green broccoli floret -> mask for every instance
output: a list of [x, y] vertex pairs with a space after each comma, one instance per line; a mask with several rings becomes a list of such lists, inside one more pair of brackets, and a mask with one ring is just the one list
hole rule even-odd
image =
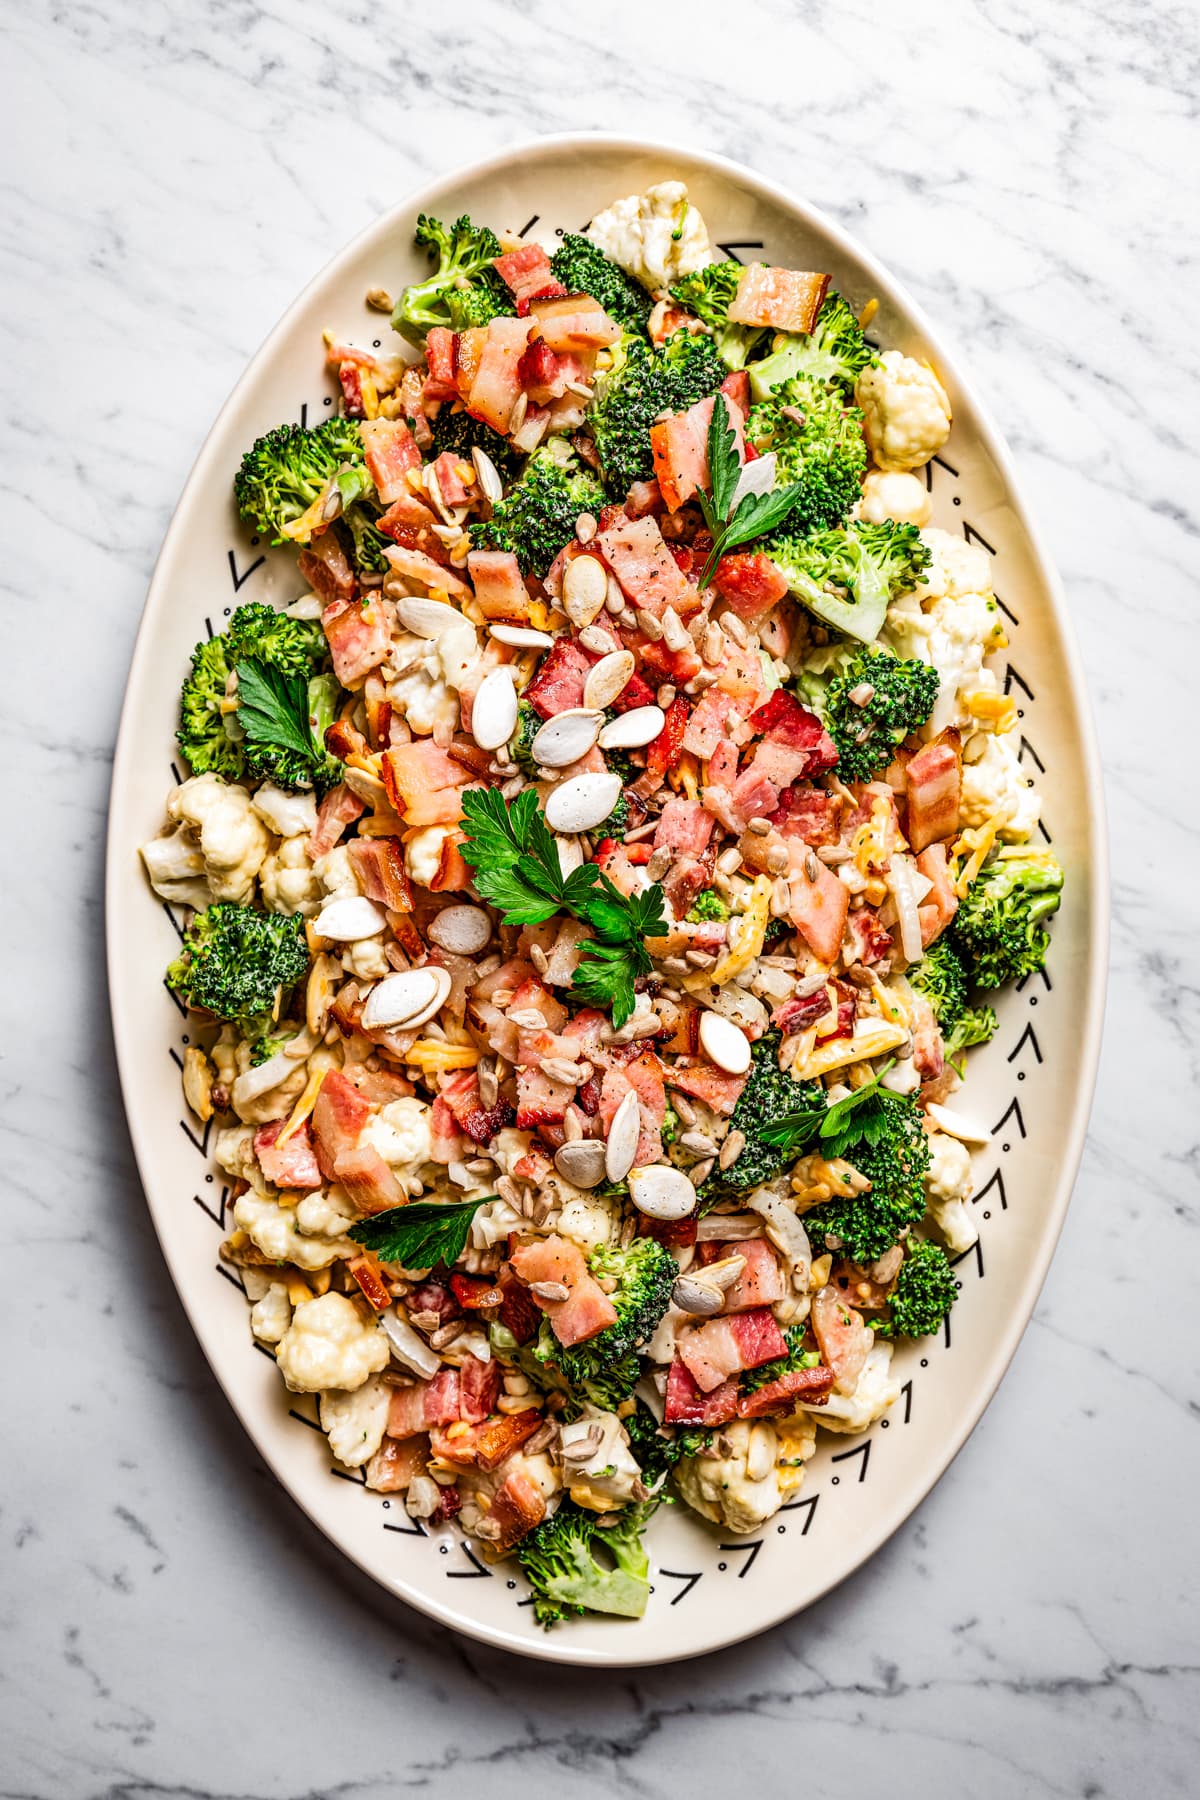
[[821, 710], [824, 723], [839, 750], [837, 773], [843, 781], [869, 781], [892, 762], [898, 745], [929, 718], [939, 694], [938, 671], [918, 659], [902, 659], [883, 651], [864, 646], [853, 655], [844, 669], [830, 679], [823, 694]]
[[905, 1258], [889, 1298], [891, 1318], [872, 1326], [880, 1336], [917, 1338], [937, 1332], [957, 1298], [958, 1285], [944, 1249], [926, 1239], [910, 1236], [905, 1243]]
[[654, 1415], [642, 1400], [638, 1400], [635, 1411], [622, 1421], [634, 1456], [640, 1466], [644, 1484], [658, 1493], [664, 1478], [683, 1457], [698, 1454], [708, 1443], [713, 1433], [705, 1427], [660, 1426]]
[[680, 413], [719, 388], [727, 370], [710, 337], [678, 331], [659, 347], [627, 335], [616, 348], [612, 367], [601, 377], [585, 426], [594, 439], [608, 493], [622, 499], [635, 481], [647, 479], [654, 473], [649, 430], [662, 413]]
[[751, 1189], [777, 1178], [796, 1158], [784, 1147], [763, 1142], [761, 1128], [796, 1110], [812, 1104], [822, 1091], [818, 1083], [797, 1081], [779, 1066], [781, 1031], [774, 1029], [766, 1031], [753, 1045], [750, 1072], [730, 1118], [730, 1131], [744, 1135], [745, 1145], [727, 1170], [713, 1172], [701, 1189], [701, 1206], [708, 1207], [729, 1193]]
[[344, 510], [370, 489], [371, 483], [363, 464], [364, 451], [357, 422], [335, 415], [308, 429], [298, 425], [280, 425], [258, 439], [244, 456], [234, 480], [234, 494], [239, 514], [260, 535], [273, 543], [286, 542], [282, 528], [298, 519], [322, 493], [330, 479], [338, 476]]
[[899, 595], [914, 588], [932, 559], [915, 526], [893, 522], [869, 523], [854, 521], [843, 529], [817, 531], [807, 538], [782, 534], [767, 539], [763, 545], [786, 579], [791, 592], [823, 622], [863, 642], [871, 643], [883, 625], [888, 605]]
[[714, 889], [704, 889], [696, 897], [685, 916], [687, 921], [696, 924], [707, 922], [723, 922], [730, 917], [730, 907], [726, 900]]
[[527, 773], [532, 773], [535, 765], [531, 747], [533, 739], [544, 722], [531, 703], [523, 698], [519, 703], [516, 729], [508, 745], [509, 756]]
[[595, 1612], [639, 1619], [644, 1613], [649, 1593], [649, 1560], [641, 1538], [648, 1509], [641, 1507], [625, 1507], [615, 1525], [600, 1525], [600, 1516], [564, 1499], [552, 1517], [538, 1526], [517, 1544], [517, 1557], [535, 1595], [534, 1613], [539, 1623], [548, 1629], [569, 1614]]
[[555, 278], [569, 293], [588, 294], [599, 303], [607, 314], [631, 332], [643, 331], [654, 303], [652, 297], [596, 245], [582, 235], [567, 233], [550, 259]]
[[435, 218], [419, 214], [413, 242], [437, 261], [434, 271], [423, 283], [411, 284], [403, 290], [390, 319], [394, 329], [419, 348], [431, 327], [438, 326], [458, 331], [487, 324], [492, 317], [515, 312], [512, 295], [492, 264], [501, 253], [501, 245], [491, 229], [476, 227], [465, 214], [449, 228]]
[[650, 1237], [637, 1237], [625, 1248], [603, 1244], [593, 1251], [588, 1265], [596, 1278], [616, 1278], [617, 1286], [609, 1297], [618, 1314], [616, 1321], [588, 1340], [572, 1346], [560, 1346], [547, 1319], [543, 1320], [537, 1351], [539, 1359], [556, 1365], [573, 1388], [582, 1389], [595, 1404], [611, 1411], [629, 1396], [640, 1375], [638, 1349], [654, 1332], [669, 1303], [679, 1268], [669, 1250]]
[[966, 964], [970, 980], [979, 987], [993, 989], [1043, 969], [1050, 938], [1040, 922], [1058, 910], [1064, 878], [1062, 868], [1051, 853], [1022, 849], [998, 855], [980, 871], [959, 907], [951, 927], [951, 940]]
[[804, 1218], [815, 1243], [825, 1236], [837, 1238], [848, 1258], [864, 1265], [875, 1261], [899, 1239], [905, 1228], [918, 1223], [927, 1209], [924, 1181], [930, 1162], [929, 1142], [915, 1098], [880, 1090], [864, 1136], [841, 1151], [846, 1160], [872, 1183], [869, 1191], [854, 1198], [826, 1202], [810, 1210]]
[[678, 1114], [668, 1099], [665, 1106], [664, 1118], [660, 1131], [661, 1140], [664, 1146], [669, 1146], [674, 1143], [678, 1136], [682, 1123]]
[[800, 376], [836, 384], [849, 396], [853, 391], [858, 376], [865, 367], [877, 364], [878, 358], [866, 339], [851, 308], [840, 294], [831, 293], [823, 303], [812, 334], [786, 334], [772, 354], [758, 361], [751, 370], [751, 388], [754, 399], [761, 400], [787, 380]]
[[838, 390], [812, 379], [798, 378], [787, 382], [750, 410], [746, 429], [749, 439], [760, 451], [776, 453], [776, 485], [795, 484], [802, 490], [779, 530], [784, 535], [803, 534], [840, 525], [860, 498], [867, 457], [861, 411], [847, 404]]
[[390, 569], [386, 554], [387, 549], [395, 542], [376, 529], [376, 521], [379, 516], [377, 509], [365, 504], [352, 506], [343, 516], [342, 522], [350, 536], [351, 558], [358, 572], [388, 573]]
[[294, 1033], [277, 1033], [266, 1031], [250, 1045], [250, 1063], [252, 1067], [257, 1067], [282, 1050], [285, 1044], [290, 1042]]
[[466, 462], [470, 463], [472, 448], [476, 447], [486, 453], [504, 481], [512, 477], [521, 459], [505, 439], [489, 425], [472, 417], [465, 409], [453, 410], [445, 402], [431, 425], [433, 442], [430, 454], [435, 457], [449, 450]]
[[742, 1394], [753, 1393], [794, 1371], [816, 1367], [820, 1362], [820, 1352], [807, 1347], [805, 1342], [807, 1327], [803, 1325], [791, 1325], [784, 1328], [784, 1337], [788, 1347], [784, 1356], [745, 1372], [739, 1378], [739, 1389]]
[[947, 939], [941, 936], [929, 946], [921, 960], [906, 971], [909, 983], [928, 1000], [943, 1036], [953, 1029], [962, 1015], [967, 1003], [968, 982], [964, 965]]
[[309, 958], [301, 918], [218, 901], [194, 918], [184, 937], [181, 955], [168, 966], [166, 984], [194, 1009], [202, 1010], [223, 1021], [235, 1023], [244, 1037], [260, 1037], [279, 1016], [288, 992], [307, 973]]
[[990, 1005], [965, 1007], [949, 1034], [943, 1034], [945, 1054], [961, 1074], [966, 1049], [988, 1042], [994, 1036], [998, 1026], [997, 1014]]
[[[341, 690], [333, 677], [323, 673], [328, 667], [328, 644], [318, 621], [300, 621], [259, 602], [238, 607], [225, 632], [197, 645], [181, 691], [181, 720], [176, 739], [194, 774], [213, 772], [233, 782], [248, 776], [274, 779], [291, 786], [276, 750], [246, 740], [233, 711], [223, 705], [237, 694], [233, 673], [239, 663], [252, 660], [279, 672], [282, 677], [308, 680], [310, 714], [319, 709], [320, 736], [333, 720]], [[327, 758], [329, 767], [316, 770], [326, 786], [340, 778], [340, 765]], [[302, 776], [304, 786], [315, 778], [311, 764]]]
[[606, 500], [600, 484], [564, 438], [551, 438], [530, 457], [521, 475], [495, 507], [491, 519], [471, 524], [470, 539], [475, 548], [510, 551], [515, 554], [523, 573], [543, 577], [560, 550], [575, 537], [575, 523], [581, 513], [597, 513]]
[[735, 260], [709, 264], [684, 277], [670, 288], [672, 298], [712, 329], [716, 349], [730, 369], [741, 369], [768, 335], [765, 328], [729, 323], [728, 310], [735, 297], [744, 266]]

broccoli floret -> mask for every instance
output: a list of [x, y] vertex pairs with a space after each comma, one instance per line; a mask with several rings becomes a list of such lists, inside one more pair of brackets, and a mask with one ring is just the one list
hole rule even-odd
[[[294, 619], [259, 602], [237, 608], [226, 631], [196, 646], [181, 692], [181, 720], [176, 739], [194, 775], [213, 772], [232, 782], [248, 776], [276, 779], [289, 786], [278, 752], [235, 735], [236, 711], [224, 709], [237, 692], [232, 678], [238, 664], [251, 659], [278, 671], [284, 677], [308, 679], [310, 715], [319, 701], [320, 735], [334, 717], [340, 690], [334, 678], [323, 673], [328, 667], [328, 645], [319, 622]], [[340, 777], [340, 766], [327, 758], [329, 764], [327, 786]], [[311, 763], [302, 774], [303, 785], [314, 779]]]
[[448, 404], [443, 404], [431, 426], [433, 441], [431, 454], [435, 457], [449, 450], [466, 462], [470, 462], [472, 448], [477, 447], [486, 453], [502, 478], [507, 481], [516, 471], [520, 458], [503, 437], [487, 424], [474, 418], [464, 409], [453, 411]]
[[669, 1303], [679, 1268], [669, 1250], [650, 1237], [636, 1237], [625, 1249], [603, 1244], [593, 1251], [588, 1264], [596, 1278], [614, 1277], [618, 1283], [610, 1298], [618, 1314], [616, 1321], [588, 1340], [573, 1346], [558, 1345], [547, 1320], [543, 1320], [538, 1346], [538, 1357], [557, 1366], [572, 1387], [583, 1389], [594, 1404], [613, 1411], [632, 1391], [641, 1373], [637, 1350], [653, 1334]]
[[912, 986], [928, 1000], [943, 1036], [955, 1027], [966, 1006], [968, 986], [966, 971], [961, 960], [947, 939], [942, 936], [929, 946], [921, 960], [907, 971], [907, 978]]
[[897, 1241], [905, 1229], [923, 1218], [926, 1205], [924, 1181], [930, 1162], [929, 1142], [915, 1098], [880, 1090], [868, 1133], [841, 1152], [847, 1161], [872, 1183], [869, 1191], [854, 1198], [824, 1203], [808, 1211], [804, 1219], [816, 1243], [824, 1236], [837, 1238], [849, 1259], [862, 1264], [874, 1262]]
[[252, 1067], [259, 1066], [283, 1049], [284, 1045], [291, 1041], [293, 1033], [276, 1033], [266, 1031], [250, 1045], [250, 1063]]
[[604, 505], [604, 493], [594, 475], [582, 463], [566, 439], [552, 438], [532, 455], [520, 477], [496, 505], [491, 518], [470, 526], [470, 537], [474, 548], [512, 551], [524, 573], [543, 577], [560, 550], [575, 537], [575, 523], [581, 513], [595, 513]]
[[292, 524], [318, 499], [331, 479], [345, 473], [340, 483], [344, 508], [350, 505], [371, 487], [363, 462], [364, 452], [357, 422], [334, 415], [312, 428], [284, 424], [261, 436], [245, 454], [234, 481], [235, 499], [240, 516], [259, 534], [273, 543], [284, 543], [283, 527]]
[[554, 1514], [521, 1540], [516, 1551], [523, 1571], [535, 1594], [534, 1612], [538, 1622], [548, 1629], [569, 1614], [596, 1612], [639, 1619], [644, 1613], [649, 1593], [649, 1561], [641, 1536], [648, 1510], [641, 1507], [626, 1507], [614, 1525], [600, 1525], [599, 1516], [565, 1499]]
[[632, 332], [643, 331], [654, 303], [651, 296], [596, 245], [582, 235], [567, 233], [550, 260], [555, 279], [570, 292], [588, 294], [601, 305], [608, 316]]
[[679, 1115], [668, 1099], [665, 1106], [664, 1118], [660, 1131], [661, 1140], [664, 1146], [669, 1146], [675, 1142], [679, 1134], [681, 1123]]
[[243, 1036], [259, 1038], [279, 1015], [288, 991], [305, 976], [309, 960], [301, 916], [287, 916], [227, 902], [216, 902], [193, 920], [185, 935], [180, 956], [169, 965], [166, 977], [168, 988], [182, 996], [191, 1008], [206, 1011], [220, 1020], [235, 1023]]
[[888, 605], [897, 596], [914, 588], [932, 559], [915, 526], [887, 521], [873, 524], [854, 521], [843, 529], [817, 531], [807, 538], [782, 534], [767, 539], [764, 546], [782, 573], [792, 594], [823, 622], [863, 642], [871, 643], [883, 625]]
[[858, 376], [865, 367], [877, 364], [878, 357], [867, 341], [851, 308], [840, 294], [831, 293], [821, 307], [812, 334], [787, 334], [773, 353], [756, 363], [750, 372], [753, 398], [760, 400], [781, 384], [798, 376], [837, 384], [848, 396], [852, 393]]
[[696, 924], [707, 922], [723, 922], [730, 917], [730, 907], [723, 897], [714, 889], [704, 889], [697, 896], [685, 916], [687, 921]]
[[436, 261], [434, 272], [423, 282], [405, 287], [391, 317], [392, 328], [420, 348], [430, 327], [439, 326], [458, 331], [487, 324], [491, 318], [516, 311], [512, 295], [492, 264], [501, 253], [500, 243], [490, 228], [474, 226], [466, 214], [449, 227], [434, 217], [419, 215], [413, 241]]
[[794, 1371], [816, 1367], [820, 1362], [820, 1352], [807, 1347], [805, 1341], [807, 1329], [806, 1325], [791, 1325], [784, 1328], [784, 1337], [788, 1347], [784, 1356], [745, 1372], [739, 1378], [739, 1389], [742, 1394], [753, 1393]]
[[999, 1024], [995, 1009], [988, 1005], [974, 1007], [965, 1007], [949, 1034], [944, 1034], [944, 1047], [947, 1060], [951, 1061], [961, 1074], [966, 1049], [988, 1042], [994, 1036]]
[[535, 765], [531, 747], [533, 739], [544, 721], [530, 702], [523, 699], [518, 704], [517, 725], [508, 745], [509, 756], [527, 773], [532, 773]]
[[623, 790], [612, 811], [597, 829], [601, 835], [616, 839], [622, 837], [629, 826], [630, 810], [628, 797]]
[[342, 522], [350, 536], [351, 558], [358, 572], [388, 573], [390, 568], [385, 551], [395, 542], [376, 529], [376, 521], [379, 515], [376, 509], [367, 505], [353, 505], [343, 516]]
[[905, 1244], [905, 1258], [890, 1295], [890, 1319], [873, 1326], [880, 1336], [915, 1338], [930, 1335], [939, 1330], [957, 1297], [958, 1285], [944, 1249], [926, 1239], [910, 1236]]
[[766, 1031], [753, 1045], [750, 1072], [730, 1118], [730, 1132], [739, 1132], [746, 1140], [743, 1148], [727, 1170], [713, 1172], [701, 1189], [702, 1206], [712, 1205], [727, 1193], [751, 1189], [775, 1179], [796, 1157], [784, 1147], [764, 1142], [761, 1136], [762, 1128], [799, 1109], [811, 1105], [823, 1090], [814, 1082], [799, 1082], [779, 1066], [780, 1030], [774, 1029]]
[[1040, 922], [1054, 913], [1059, 906], [1064, 876], [1058, 861], [1048, 852], [1022, 851], [1001, 854], [983, 868], [961, 903], [951, 928], [951, 940], [964, 960], [972, 983], [990, 990], [1043, 969], [1050, 938]]
[[855, 653], [846, 667], [829, 680], [822, 698], [822, 718], [840, 753], [836, 772], [843, 781], [869, 781], [893, 761], [897, 746], [928, 719], [939, 695], [938, 671], [918, 659], [904, 659], [866, 646]]
[[704, 1427], [661, 1426], [645, 1403], [639, 1400], [633, 1413], [622, 1420], [634, 1456], [640, 1466], [644, 1485], [658, 1491], [664, 1478], [683, 1457], [696, 1455], [706, 1446], [713, 1433]]
[[786, 536], [839, 526], [859, 499], [868, 458], [860, 410], [846, 404], [839, 390], [811, 379], [799, 378], [786, 382], [769, 397], [752, 408], [747, 421], [747, 436], [759, 451], [776, 453], [777, 485], [796, 484], [802, 492], [779, 530]]
[[709, 264], [684, 277], [670, 288], [671, 296], [712, 330], [716, 347], [724, 362], [732, 369], [741, 369], [768, 335], [765, 328], [729, 323], [728, 310], [735, 297], [744, 266], [735, 260]]
[[647, 479], [654, 473], [649, 430], [662, 413], [680, 413], [719, 388], [727, 370], [710, 337], [678, 331], [659, 347], [628, 336], [616, 348], [612, 368], [601, 377], [586, 425], [594, 439], [608, 492], [622, 499], [635, 481]]

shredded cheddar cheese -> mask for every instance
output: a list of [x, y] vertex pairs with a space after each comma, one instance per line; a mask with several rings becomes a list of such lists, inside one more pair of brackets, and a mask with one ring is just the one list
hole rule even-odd
[[325, 1070], [318, 1070], [312, 1072], [284, 1127], [280, 1132], [276, 1142], [279, 1147], [285, 1144], [300, 1128], [312, 1112], [324, 1078]]
[[907, 1026], [882, 1021], [860, 1020], [850, 1041], [838, 1039], [822, 1047], [815, 1048], [802, 1065], [798, 1057], [792, 1073], [799, 1079], [812, 1079], [853, 1063], [876, 1057], [898, 1047], [908, 1036]]
[[729, 947], [713, 970], [686, 979], [683, 986], [693, 993], [698, 993], [711, 986], [722, 986], [749, 967], [762, 950], [770, 915], [770, 905], [773, 883], [769, 876], [757, 875], [751, 889], [749, 903], [745, 911], [731, 919]]

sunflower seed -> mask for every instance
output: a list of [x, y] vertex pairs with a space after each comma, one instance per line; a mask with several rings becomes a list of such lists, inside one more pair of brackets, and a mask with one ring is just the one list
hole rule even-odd
[[682, 1147], [692, 1151], [699, 1156], [708, 1156], [716, 1153], [717, 1147], [713, 1139], [703, 1132], [693, 1130], [684, 1132], [678, 1140]]
[[644, 609], [636, 609], [635, 618], [637, 626], [648, 641], [655, 642], [661, 641], [663, 634], [663, 628], [656, 616]]
[[718, 1159], [719, 1165], [722, 1170], [727, 1170], [737, 1159], [745, 1147], [746, 1140], [744, 1135], [739, 1129], [728, 1132], [722, 1143]]
[[529, 1291], [538, 1299], [550, 1303], [562, 1302], [569, 1298], [570, 1291], [565, 1283], [553, 1281], [531, 1282]]
[[575, 1086], [585, 1079], [581, 1065], [569, 1059], [551, 1056], [541, 1058], [541, 1068], [549, 1078], [564, 1085]]
[[694, 1165], [690, 1171], [690, 1178], [697, 1187], [701, 1186], [708, 1178], [715, 1166], [716, 1158], [711, 1157]]
[[495, 1105], [498, 1095], [498, 1075], [495, 1058], [488, 1056], [481, 1058], [476, 1070], [481, 1105], [488, 1110]]
[[780, 844], [775, 844], [768, 850], [766, 859], [767, 871], [774, 876], [783, 876], [789, 869], [789, 857], [786, 848]]
[[475, 445], [470, 452], [481, 490], [487, 501], [493, 506], [503, 497], [503, 483], [494, 463], [485, 451]]
[[665, 710], [671, 706], [676, 696], [676, 689], [674, 685], [668, 683], [660, 685], [656, 694], [656, 700], [659, 707]]
[[674, 852], [668, 846], [661, 846], [653, 851], [646, 865], [646, 874], [649, 881], [658, 882], [666, 875], [674, 859]]
[[758, 836], [767, 836], [771, 829], [769, 820], [760, 816], [755, 816], [748, 821], [748, 829], [751, 834]]
[[607, 579], [607, 589], [604, 602], [605, 609], [612, 615], [617, 615], [624, 611], [626, 603], [622, 589], [614, 576], [609, 575]]
[[741, 648], [747, 648], [749, 641], [749, 635], [746, 625], [737, 615], [731, 612], [723, 614], [720, 622], [723, 630], [728, 637]]

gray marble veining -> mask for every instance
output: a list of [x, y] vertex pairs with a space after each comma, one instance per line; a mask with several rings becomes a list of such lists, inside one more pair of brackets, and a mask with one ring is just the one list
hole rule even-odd
[[[615, 0], [602, 10], [466, 0], [456, 9], [94, 0], [78, 7], [8, 8], [4, 26], [3, 365], [5, 936], [11, 963], [3, 1080], [5, 1453], [0, 1481], [0, 1795], [52, 1800], [115, 1796], [377, 1797], [390, 1792], [666, 1796], [736, 1787], [988, 1796], [1178, 1796], [1199, 1790], [1200, 1636], [1195, 1607], [1198, 1376], [1194, 1306], [1200, 1160], [1200, 956], [1195, 929], [1200, 827], [1184, 758], [1195, 715], [1198, 365], [1197, 12], [1168, 0], [896, 6], [767, 0], [683, 13]], [[1068, 1226], [1033, 1325], [983, 1424], [934, 1494], [873, 1563], [806, 1615], [754, 1643], [698, 1664], [623, 1676], [536, 1670], [461, 1640], [389, 1601], [340, 1559], [275, 1487], [239, 1430], [193, 1344], [150, 1233], [125, 1133], [107, 1033], [100, 896], [109, 759], [132, 638], [153, 557], [192, 456], [245, 359], [317, 264], [414, 183], [535, 132], [592, 126], [695, 140], [773, 174], [855, 230], [960, 341], [1019, 458], [1070, 594], [1097, 710], [1113, 834], [1114, 930], [1107, 1044], [1091, 1137]]]

